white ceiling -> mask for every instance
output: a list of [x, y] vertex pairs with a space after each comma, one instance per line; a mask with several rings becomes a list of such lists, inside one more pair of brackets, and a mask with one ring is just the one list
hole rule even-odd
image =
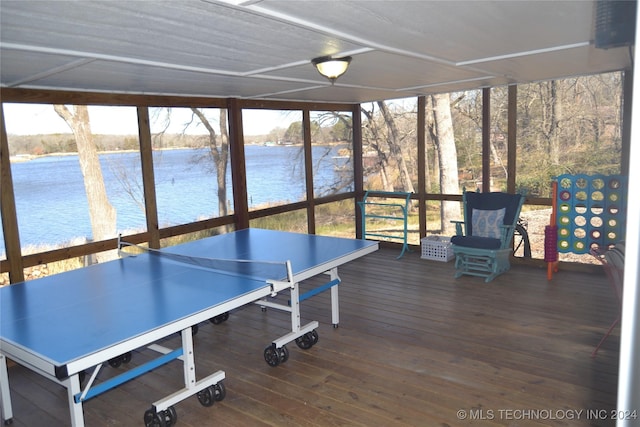
[[[302, 1], [280, 0], [244, 1], [239, 0], [107, 1], [49, 1], [1, 0], [0, 5], [0, 66], [2, 87], [40, 88], [108, 92], [180, 95], [325, 102], [364, 102], [612, 71], [631, 67], [630, 48], [598, 49], [593, 45], [595, 1]], [[309, 60], [324, 55], [353, 56], [350, 68], [334, 85], [318, 74]]]

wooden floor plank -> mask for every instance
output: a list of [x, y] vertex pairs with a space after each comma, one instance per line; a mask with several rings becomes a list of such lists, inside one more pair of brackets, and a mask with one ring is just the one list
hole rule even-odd
[[[617, 314], [617, 305], [604, 275], [560, 271], [548, 282], [544, 270], [518, 265], [489, 284], [476, 277], [453, 278], [453, 264], [422, 260], [415, 251], [396, 261], [397, 250], [383, 249], [340, 268], [340, 326], [332, 328], [329, 292], [302, 302], [302, 323], [319, 320], [319, 342], [307, 351], [289, 343], [290, 360], [278, 367], [270, 367], [263, 361], [263, 349], [275, 338], [287, 332], [291, 321], [288, 313], [251, 305], [232, 312], [229, 320], [221, 325], [202, 323], [194, 340], [198, 377], [224, 369], [227, 397], [211, 407], [203, 407], [194, 396], [176, 405], [179, 426], [404, 426], [614, 426], [612, 419], [586, 419], [586, 411], [610, 411], [616, 407], [619, 332], [616, 328], [594, 359], [590, 354]], [[119, 426], [142, 425], [143, 414], [153, 401], [182, 386], [182, 365], [177, 361], [85, 403], [87, 426]], [[63, 426], [69, 424], [65, 389], [17, 365], [9, 369], [16, 427]], [[131, 367], [155, 357], [152, 351], [145, 349], [135, 352]], [[100, 379], [116, 374], [118, 369], [104, 367]], [[169, 347], [180, 345], [178, 335], [163, 341]], [[301, 284], [306, 290], [320, 283], [319, 278]]]

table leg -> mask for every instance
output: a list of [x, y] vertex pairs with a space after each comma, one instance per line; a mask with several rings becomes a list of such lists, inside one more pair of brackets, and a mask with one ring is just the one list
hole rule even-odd
[[[155, 416], [161, 418], [167, 415], [166, 410], [170, 414], [175, 412], [174, 405], [191, 396], [197, 395], [202, 405], [209, 406], [215, 401], [223, 400], [225, 393], [224, 385], [220, 382], [226, 377], [224, 371], [218, 371], [199, 381], [196, 381], [196, 366], [193, 343], [192, 328], [190, 327], [181, 331], [182, 342], [181, 357], [183, 364], [184, 388], [181, 389], [153, 403], [151, 408], [145, 413], [145, 417], [149, 416], [151, 419]], [[200, 396], [199, 393], [206, 390], [204, 389], [209, 389], [208, 395]], [[153, 349], [165, 353], [164, 348], [157, 346]]]
[[2, 418], [5, 424], [10, 424], [13, 417], [11, 400], [8, 375], [6, 357], [0, 353], [0, 390], [1, 410]]
[[81, 392], [79, 374], [76, 373], [63, 381], [64, 386], [67, 388], [71, 422], [72, 427], [84, 427], [84, 419], [82, 401], [76, 402], [75, 396]]
[[[339, 284], [331, 287], [331, 295], [332, 317], [332, 323], [334, 328], [337, 328], [339, 323]], [[334, 268], [330, 270], [330, 277], [332, 282], [336, 281], [340, 284], [340, 279], [338, 275], [338, 268]]]
[[184, 380], [185, 388], [189, 389], [193, 388], [196, 382], [195, 363], [194, 354], [192, 328], [181, 330], [183, 353], [183, 362]]
[[301, 327], [300, 300], [299, 285], [297, 282], [290, 290], [291, 319], [292, 332], [298, 332]]

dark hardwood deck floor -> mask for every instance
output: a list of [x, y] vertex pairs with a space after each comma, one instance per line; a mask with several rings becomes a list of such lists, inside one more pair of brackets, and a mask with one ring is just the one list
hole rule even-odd
[[[518, 266], [488, 284], [476, 277], [453, 278], [453, 264], [422, 260], [416, 250], [396, 261], [397, 250], [384, 249], [340, 268], [341, 327], [332, 329], [328, 292], [302, 303], [304, 320], [320, 320], [319, 342], [308, 351], [289, 343], [290, 359], [274, 369], [263, 361], [263, 348], [286, 331], [290, 321], [286, 313], [249, 306], [232, 313], [230, 319], [221, 325], [202, 324], [195, 338], [198, 378], [222, 368], [226, 373], [226, 398], [210, 407], [202, 407], [194, 396], [176, 405], [179, 426], [466, 426], [613, 426], [609, 412], [615, 408], [618, 364], [619, 329], [615, 329], [595, 359], [590, 354], [618, 312], [604, 275], [560, 271], [548, 283], [545, 270]], [[143, 426], [143, 413], [152, 402], [182, 386], [182, 365], [177, 361], [83, 404], [87, 426]], [[62, 387], [17, 365], [9, 368], [15, 427], [64, 426], [70, 424], [65, 391]], [[135, 351], [130, 367], [154, 357], [151, 350]], [[108, 375], [119, 370], [107, 366], [100, 375]], [[178, 345], [178, 336], [168, 339], [166, 345]]]

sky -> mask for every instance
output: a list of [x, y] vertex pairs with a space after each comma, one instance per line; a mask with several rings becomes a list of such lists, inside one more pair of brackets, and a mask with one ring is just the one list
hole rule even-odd
[[[35, 104], [3, 103], [6, 130], [8, 135], [31, 135], [65, 133], [71, 133], [70, 129], [64, 120], [56, 114], [51, 104]], [[91, 129], [94, 134], [119, 135], [138, 135], [136, 107], [89, 106], [89, 110]], [[244, 135], [250, 136], [257, 135], [266, 135], [276, 128], [282, 128], [287, 129], [292, 122], [302, 121], [302, 113], [296, 110], [289, 111], [285, 110], [245, 109], [243, 113]], [[171, 123], [167, 133], [184, 133], [184, 124], [191, 120], [191, 111], [187, 108], [173, 108]], [[415, 108], [415, 98], [385, 101], [389, 104], [397, 104], [405, 110]], [[207, 134], [202, 125], [190, 127], [185, 133], [192, 134]], [[211, 109], [211, 123], [218, 123], [217, 109]], [[152, 132], [154, 132], [154, 109], [150, 109]], [[364, 104], [364, 108], [369, 110], [373, 107], [369, 104]], [[311, 120], [314, 116], [312, 111]]]
[[[8, 135], [29, 135], [63, 133], [71, 133], [70, 129], [62, 118], [61, 119], [49, 104], [17, 104], [3, 103], [6, 129]], [[93, 134], [138, 135], [136, 107], [117, 107], [89, 106], [90, 122]], [[275, 128], [287, 128], [293, 121], [301, 121], [302, 117], [299, 112], [291, 113], [287, 111], [263, 110], [243, 110], [244, 135], [265, 135]], [[169, 133], [181, 133], [183, 129], [183, 124], [189, 121], [191, 114], [190, 110], [185, 108], [173, 108], [172, 117]], [[201, 126], [186, 132], [196, 134], [205, 132]], [[217, 124], [217, 115], [213, 113], [212, 118]], [[155, 118], [151, 117], [152, 124]]]

